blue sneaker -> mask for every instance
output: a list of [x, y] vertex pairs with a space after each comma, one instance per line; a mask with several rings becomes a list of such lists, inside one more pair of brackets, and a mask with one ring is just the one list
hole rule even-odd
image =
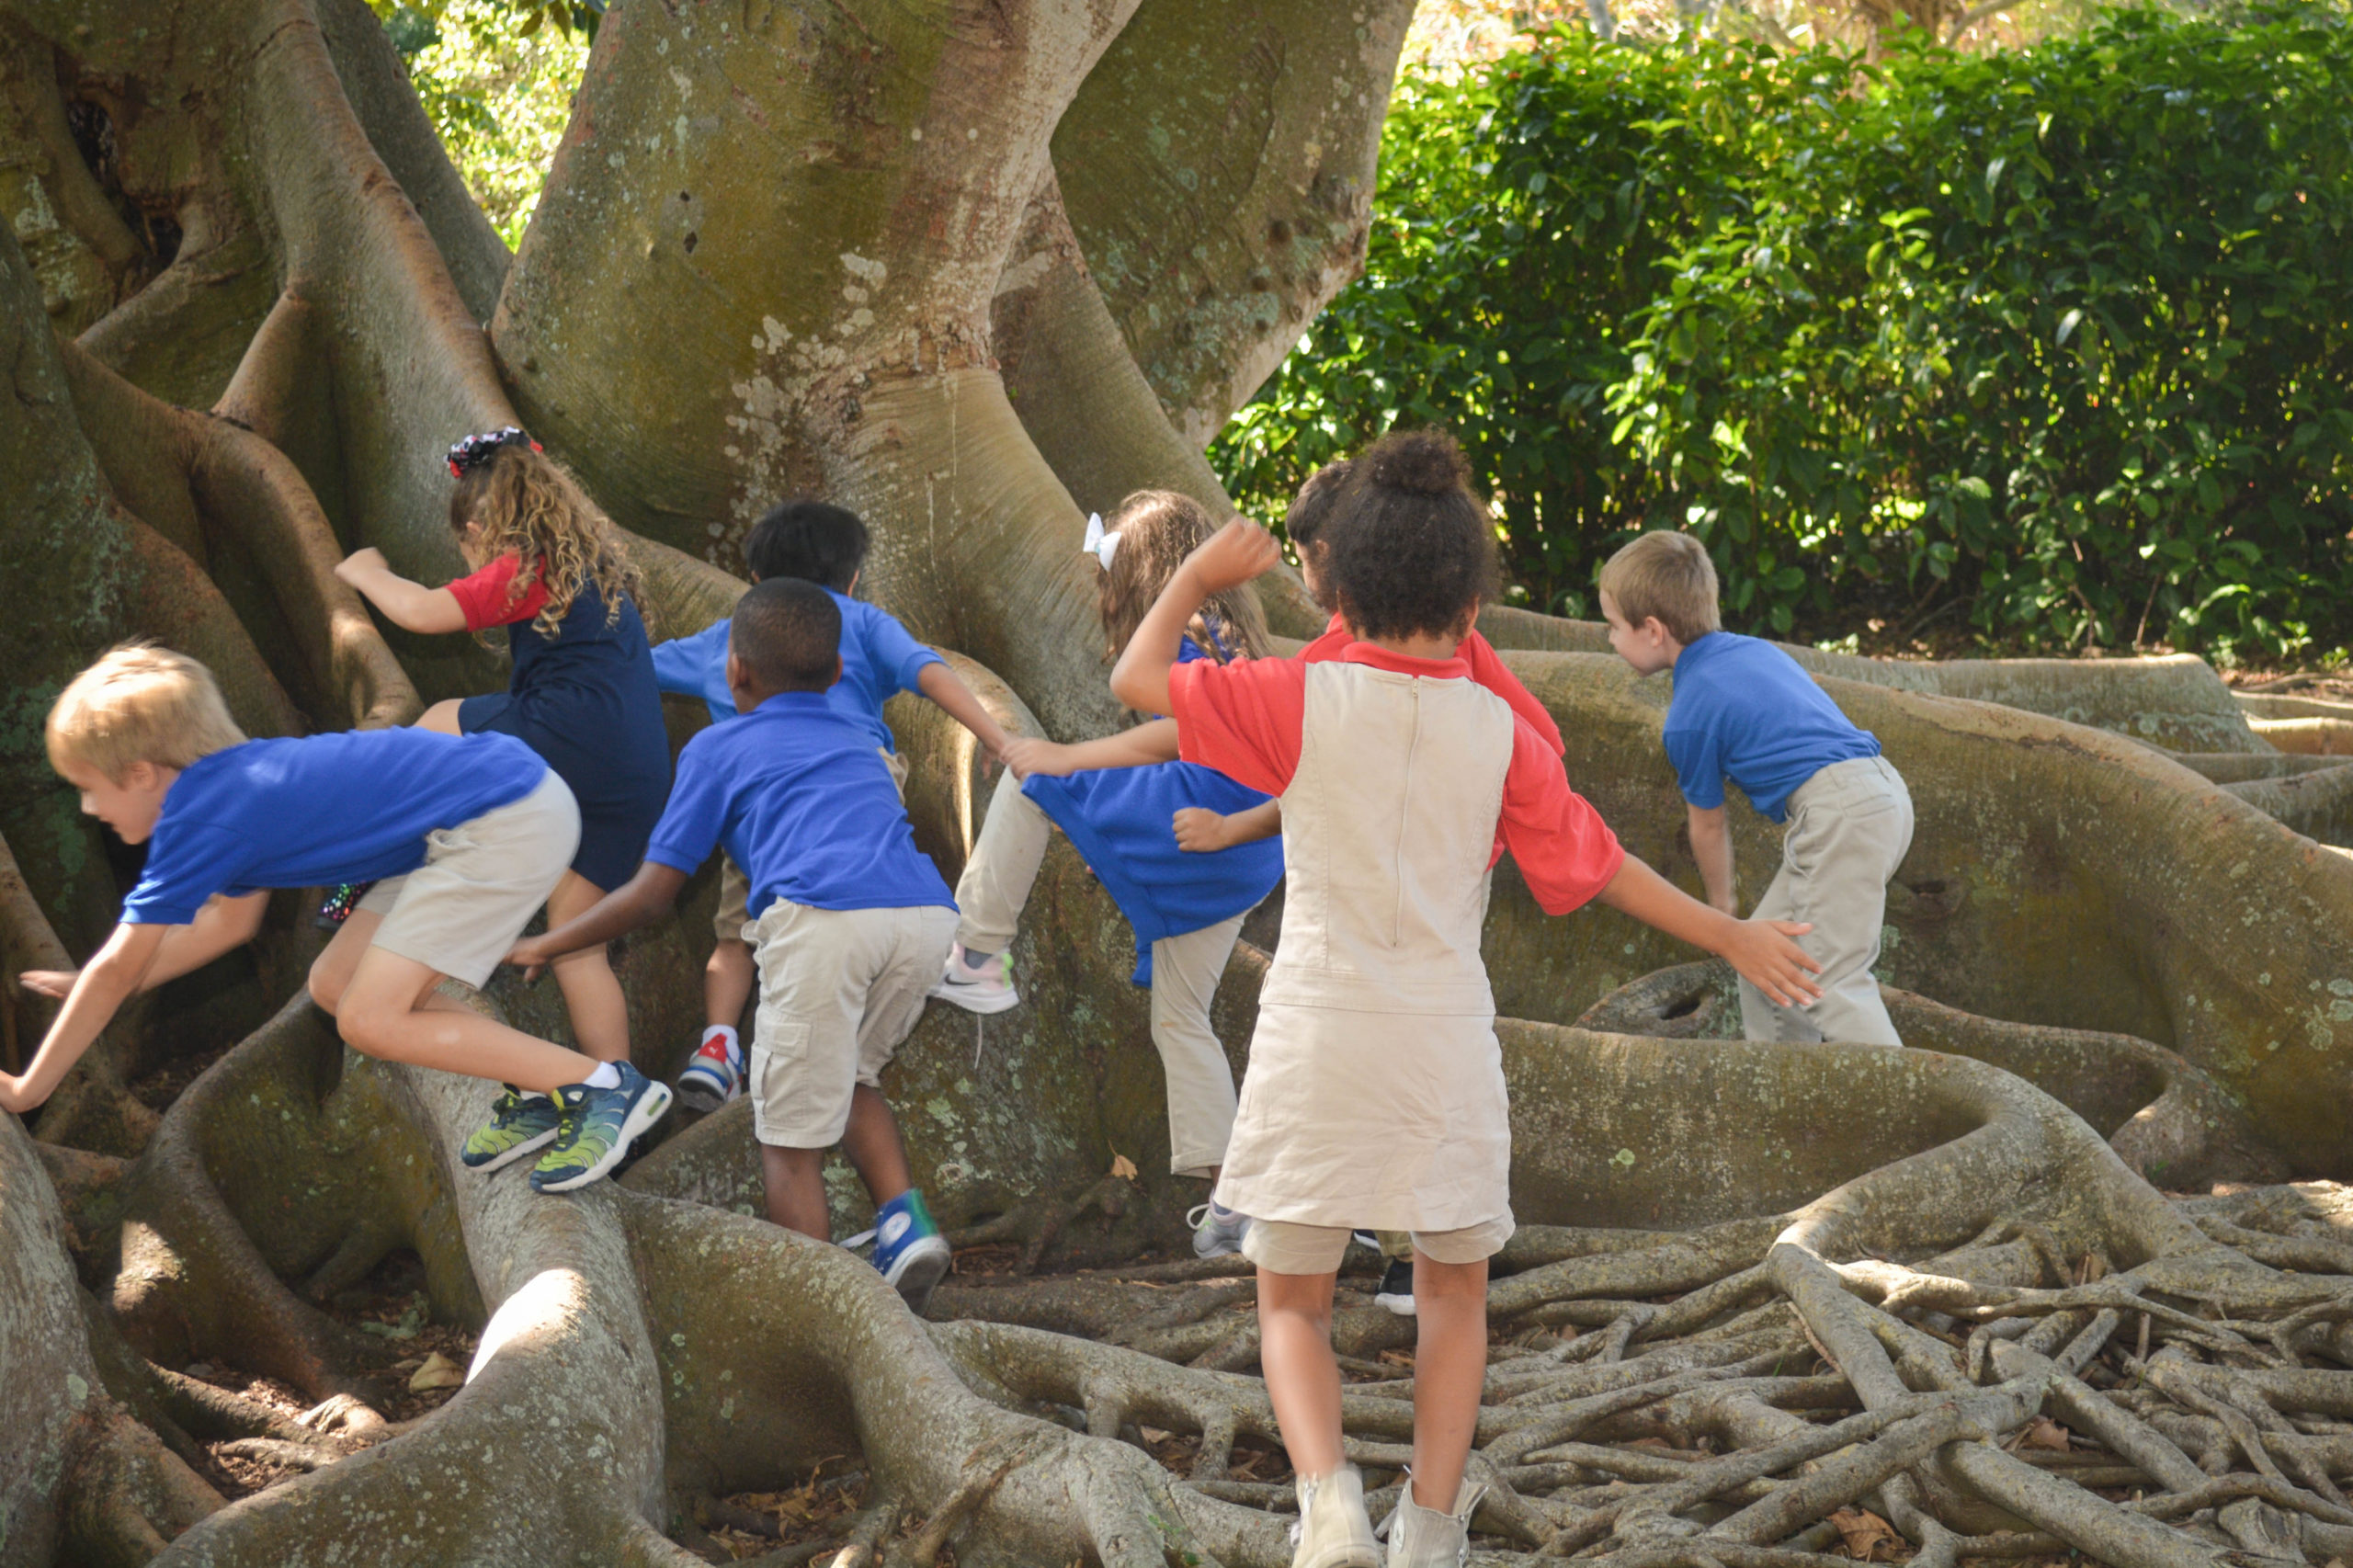
[[470, 1134], [461, 1151], [462, 1163], [470, 1168], [486, 1173], [494, 1171], [553, 1142], [559, 1134], [561, 1117], [554, 1101], [544, 1094], [528, 1093], [509, 1084], [494, 1104], [491, 1119]]
[[561, 1118], [555, 1142], [533, 1170], [529, 1185], [538, 1192], [563, 1192], [584, 1187], [607, 1175], [625, 1158], [633, 1141], [665, 1115], [671, 1105], [671, 1091], [664, 1085], [647, 1079], [628, 1062], [618, 1063], [619, 1084], [610, 1089], [576, 1085], [556, 1089], [551, 1094]]
[[872, 1261], [891, 1286], [898, 1290], [913, 1311], [920, 1316], [930, 1294], [951, 1264], [950, 1249], [934, 1221], [919, 1190], [912, 1188], [878, 1210], [876, 1235]]

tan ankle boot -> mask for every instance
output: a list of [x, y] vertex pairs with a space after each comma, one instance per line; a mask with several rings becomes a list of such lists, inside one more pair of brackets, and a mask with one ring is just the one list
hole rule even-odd
[[1300, 1504], [1300, 1520], [1293, 1532], [1295, 1547], [1290, 1568], [1380, 1568], [1381, 1557], [1364, 1503], [1361, 1476], [1353, 1464], [1319, 1477], [1298, 1476], [1296, 1483]]
[[1418, 1506], [1415, 1501], [1409, 1474], [1401, 1489], [1398, 1506], [1382, 1527], [1388, 1542], [1387, 1568], [1460, 1568], [1467, 1562], [1469, 1520], [1486, 1487], [1472, 1485], [1467, 1480], [1459, 1486], [1455, 1508], [1450, 1512], [1441, 1512]]

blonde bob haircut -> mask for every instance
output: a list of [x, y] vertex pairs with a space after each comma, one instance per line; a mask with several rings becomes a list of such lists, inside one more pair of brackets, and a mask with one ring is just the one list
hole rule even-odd
[[232, 718], [210, 671], [192, 658], [150, 643], [128, 642], [112, 648], [66, 686], [49, 712], [45, 737], [50, 760], [61, 773], [71, 764], [91, 770], [119, 785], [135, 762], [181, 770], [203, 756], [245, 743], [247, 738]]
[[1637, 627], [1655, 617], [1678, 643], [1687, 645], [1720, 629], [1718, 576], [1704, 544], [1689, 534], [1669, 531], [1644, 532], [1612, 556], [1599, 574], [1598, 589], [1612, 598], [1620, 616], [1631, 626]]

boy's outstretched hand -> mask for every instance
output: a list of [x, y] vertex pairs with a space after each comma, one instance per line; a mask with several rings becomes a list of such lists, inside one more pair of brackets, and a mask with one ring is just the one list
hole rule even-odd
[[523, 978], [526, 983], [535, 983], [542, 970], [551, 963], [554, 956], [547, 950], [546, 937], [542, 936], [518, 939], [505, 961], [524, 968]]
[[47, 998], [62, 1000], [69, 995], [79, 971], [28, 970], [18, 973], [18, 983], [24, 990]]
[[1245, 518], [1235, 517], [1188, 555], [1187, 563], [1203, 595], [1215, 595], [1244, 584], [1271, 569], [1279, 561], [1279, 548], [1267, 529]]
[[1811, 979], [1823, 966], [1792, 939], [1812, 930], [1812, 924], [1752, 918], [1733, 922], [1733, 931], [1717, 950], [1745, 979], [1779, 1006], [1802, 1006], [1819, 1000], [1823, 989]]

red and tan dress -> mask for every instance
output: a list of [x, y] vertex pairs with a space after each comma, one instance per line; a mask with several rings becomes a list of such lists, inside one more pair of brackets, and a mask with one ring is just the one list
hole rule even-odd
[[1171, 673], [1182, 756], [1282, 799], [1286, 886], [1281, 937], [1266, 986], [1217, 1199], [1264, 1224], [1490, 1233], [1483, 1256], [1509, 1234], [1507, 1103], [1480, 941], [1486, 872], [1508, 846], [1542, 908], [1562, 915], [1589, 900], [1616, 875], [1624, 853], [1592, 807], [1571, 790], [1555, 751], [1502, 699], [1474, 681], [1466, 661], [1412, 659], [1358, 642], [1328, 663], [1189, 664]]

